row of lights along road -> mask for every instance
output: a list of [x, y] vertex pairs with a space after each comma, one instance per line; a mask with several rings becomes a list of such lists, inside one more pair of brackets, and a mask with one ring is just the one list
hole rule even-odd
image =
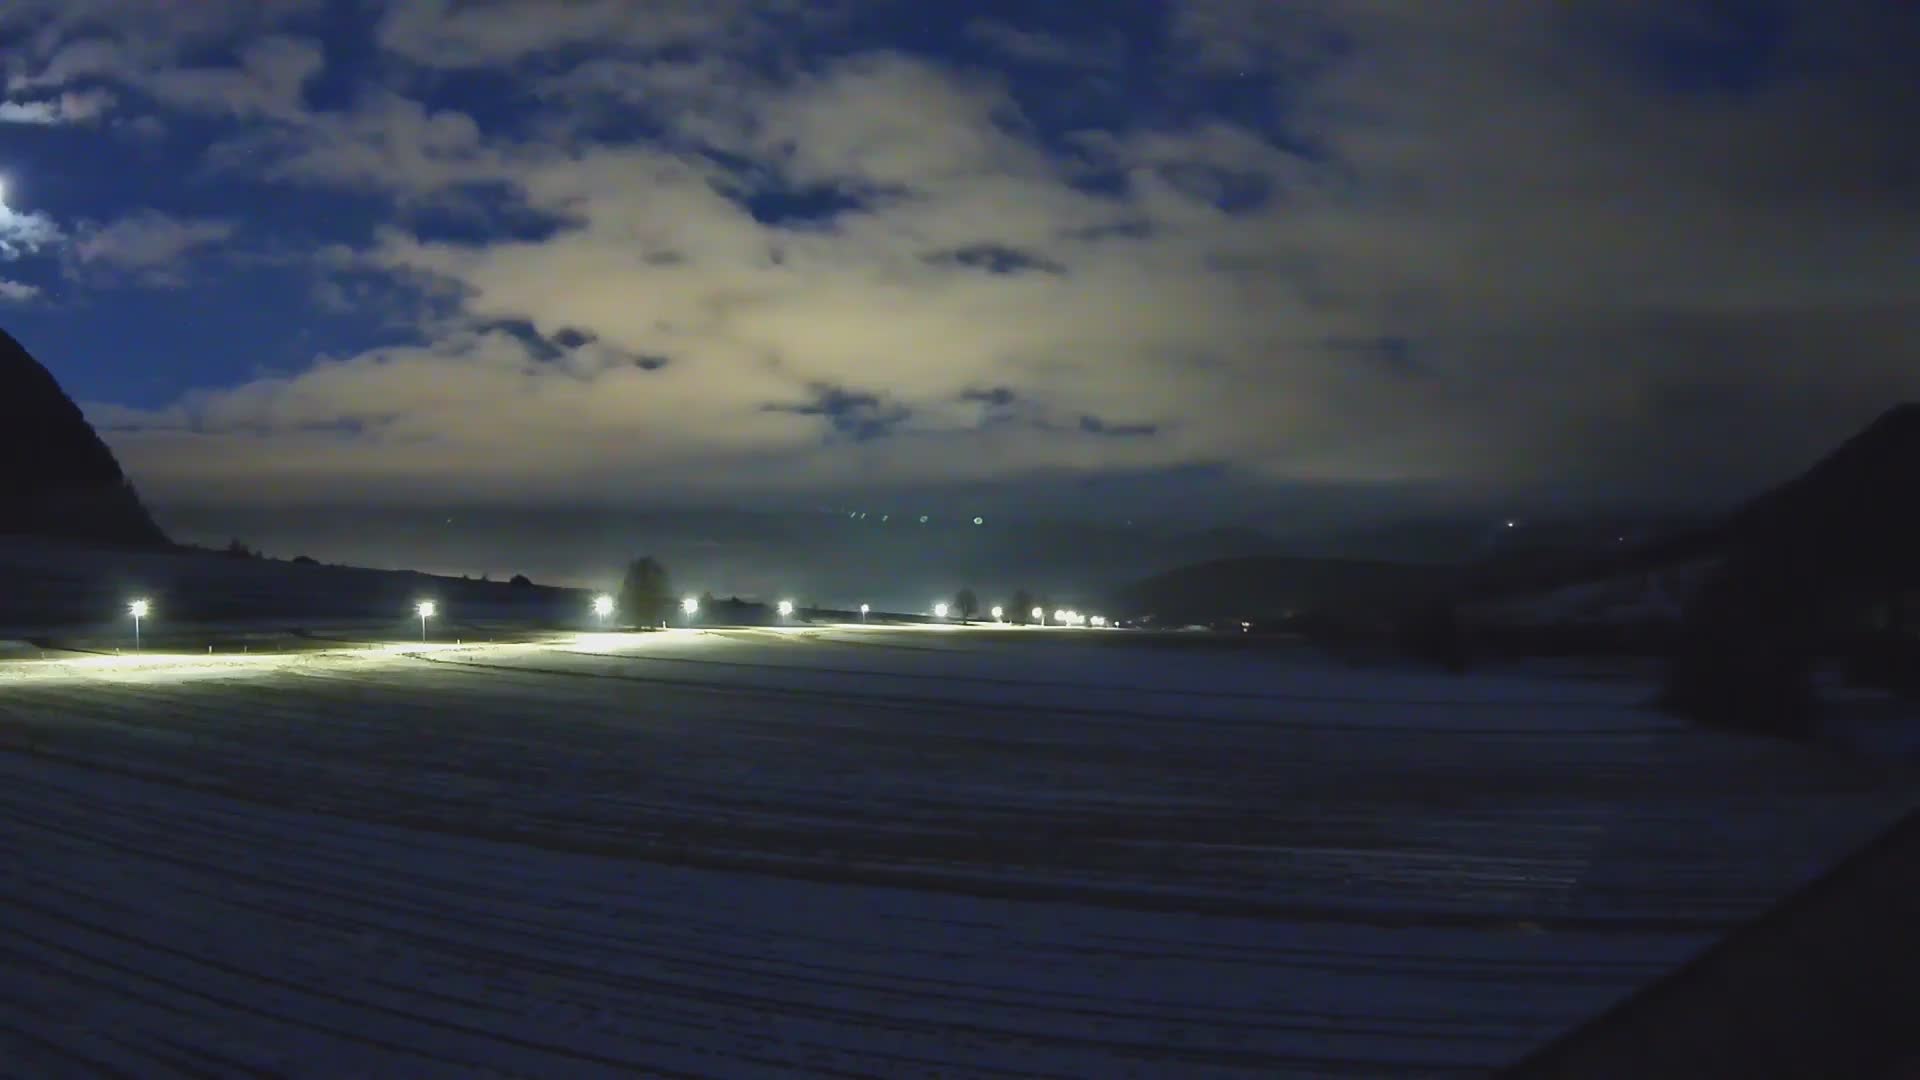
[[[1085, 616], [1071, 610], [1058, 610], [1053, 613], [1053, 623], [1063, 626], [1081, 626], [1106, 627], [1107, 620], [1099, 616]], [[136, 652], [141, 649], [141, 624], [151, 614], [151, 603], [146, 599], [136, 599], [129, 604], [128, 613], [133, 619]], [[437, 604], [430, 600], [422, 600], [415, 605], [414, 612], [421, 622], [421, 641], [427, 641], [428, 621], [437, 615]], [[615, 601], [611, 596], [602, 594], [592, 601], [591, 609], [603, 626], [616, 609]], [[699, 600], [688, 596], [679, 606], [689, 626], [699, 610]], [[781, 600], [776, 607], [782, 620], [793, 617], [796, 605], [790, 600]], [[951, 610], [948, 604], [940, 602], [933, 605], [933, 615], [939, 619], [947, 619]], [[1034, 607], [1029, 616], [1042, 625], [1048, 625], [1044, 608]], [[996, 623], [1004, 622], [1004, 607], [994, 606], [989, 614]], [[871, 609], [869, 604], [861, 603], [858, 609], [862, 622], [866, 621]]]

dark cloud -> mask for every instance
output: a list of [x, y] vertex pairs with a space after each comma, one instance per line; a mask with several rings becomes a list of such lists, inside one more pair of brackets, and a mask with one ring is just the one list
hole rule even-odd
[[1113, 423], [1091, 415], [1082, 415], [1078, 422], [1079, 430], [1086, 433], [1111, 438], [1128, 438], [1149, 437], [1157, 434], [1159, 430], [1158, 425], [1143, 423]]
[[765, 411], [824, 418], [834, 431], [856, 442], [865, 442], [886, 437], [911, 417], [913, 411], [901, 405], [884, 402], [878, 395], [850, 390], [830, 385], [817, 385], [812, 388], [814, 397], [811, 401], [797, 404], [771, 404], [764, 406]]
[[960, 394], [960, 400], [996, 407], [1005, 407], [1014, 403], [1018, 396], [1012, 388], [1002, 386], [980, 389], [969, 389]]
[[1048, 274], [1064, 274], [1068, 270], [1062, 264], [1042, 256], [1001, 245], [979, 244], [926, 256], [927, 261], [935, 265], [964, 267], [999, 274], [1041, 273]]

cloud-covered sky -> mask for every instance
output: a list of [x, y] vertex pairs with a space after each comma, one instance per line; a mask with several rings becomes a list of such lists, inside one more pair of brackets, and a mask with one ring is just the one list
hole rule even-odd
[[1222, 517], [1280, 513], [1303, 491], [1427, 505], [1734, 497], [1793, 469], [1920, 386], [1920, 13], [1877, 0], [1401, 3], [1396, 0], [1110, 0], [1032, 4], [895, 0], [11, 0], [0, 8], [0, 318], [63, 379], [158, 501], [604, 502], [809, 496], [837, 504], [892, 492], [1015, 492], [1071, 510], [1149, 509], [1169, 491]]

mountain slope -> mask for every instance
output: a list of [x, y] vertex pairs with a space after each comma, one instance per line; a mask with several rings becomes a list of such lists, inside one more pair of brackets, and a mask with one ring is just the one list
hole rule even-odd
[[165, 546], [168, 540], [148, 514], [113, 455], [50, 373], [5, 331], [0, 331], [0, 534], [36, 535], [140, 546]]

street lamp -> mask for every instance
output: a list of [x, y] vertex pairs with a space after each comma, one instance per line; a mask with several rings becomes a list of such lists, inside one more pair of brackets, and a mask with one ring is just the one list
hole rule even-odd
[[145, 599], [136, 599], [130, 603], [128, 610], [133, 619], [135, 637], [136, 651], [141, 651], [141, 621], [147, 617], [150, 611], [149, 601]]
[[693, 597], [685, 597], [681, 603], [681, 608], [686, 618], [686, 625], [690, 628], [692, 619], [699, 609], [699, 601]]
[[615, 606], [613, 598], [607, 595], [600, 595], [594, 599], [592, 606], [593, 612], [599, 619], [604, 629], [607, 620], [614, 610]]
[[933, 611], [936, 618], [941, 619], [947, 618], [949, 607], [947, 603], [936, 603], [933, 607]]
[[862, 622], [865, 623], [871, 607], [866, 603], [859, 604], [859, 612]]
[[991, 610], [991, 616], [997, 622], [1003, 621], [1004, 611], [1002, 606], [995, 605]]
[[1034, 607], [1030, 613], [1030, 617], [1036, 622], [1043, 626], [1045, 625], [1045, 610], [1041, 607]]
[[421, 622], [421, 639], [423, 643], [427, 641], [427, 621], [436, 614], [437, 608], [435, 603], [430, 600], [420, 601], [416, 606], [416, 613], [419, 617]]
[[790, 618], [794, 611], [794, 603], [789, 600], [783, 600], [778, 603], [777, 610], [782, 619]]

